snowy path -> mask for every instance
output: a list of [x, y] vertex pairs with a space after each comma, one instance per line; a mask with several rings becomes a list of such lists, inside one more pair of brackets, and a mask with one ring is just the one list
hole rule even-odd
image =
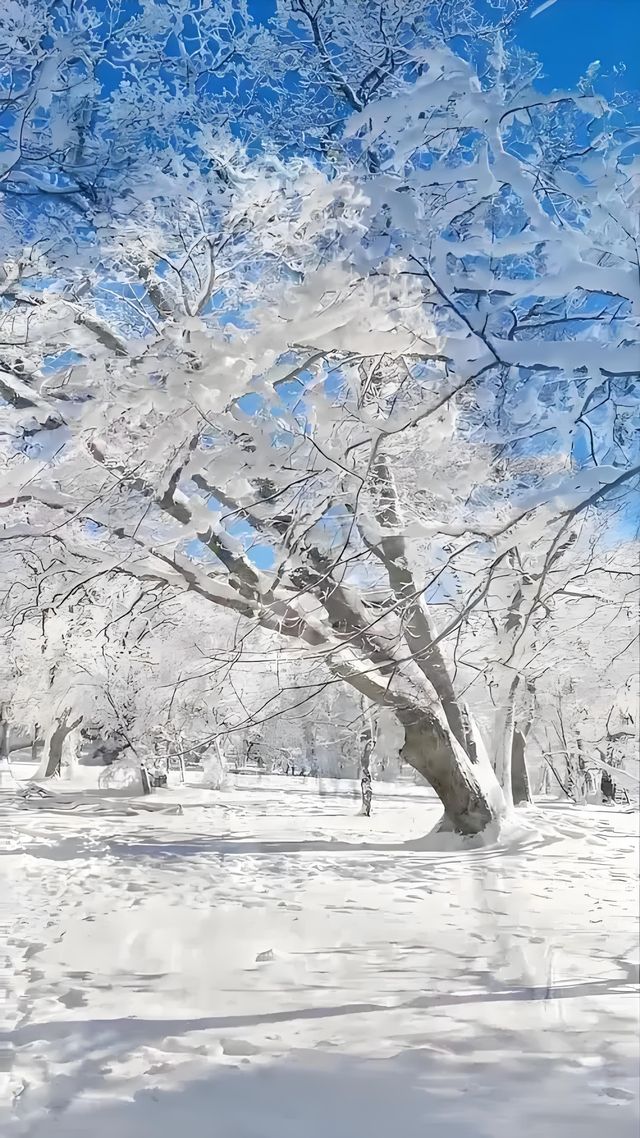
[[419, 840], [435, 821], [438, 809], [428, 795], [409, 789], [377, 799], [371, 824], [356, 816], [356, 803], [344, 793], [319, 795], [293, 779], [265, 779], [263, 783], [222, 792], [167, 791], [185, 805], [180, 816], [84, 817], [22, 807], [7, 793], [0, 800], [2, 897], [10, 898], [13, 926], [3, 952], [8, 979], [0, 1053], [9, 1067], [3, 1138], [201, 1138], [390, 1138], [446, 1134], [451, 1138], [512, 1138], [514, 1127], [532, 1137], [635, 1138], [638, 1124], [637, 815], [553, 805], [536, 812], [539, 830], [508, 847], [437, 852]]

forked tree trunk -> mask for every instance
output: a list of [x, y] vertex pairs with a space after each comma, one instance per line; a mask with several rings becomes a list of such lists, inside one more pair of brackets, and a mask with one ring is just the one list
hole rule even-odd
[[[506, 811], [505, 800], [492, 769], [486, 758], [479, 756], [477, 762], [472, 762], [448, 726], [431, 715], [426, 715], [423, 720], [403, 723], [405, 730], [405, 743], [401, 753], [403, 759], [427, 780], [434, 789], [443, 805], [445, 814], [441, 828], [454, 830], [467, 835], [474, 835], [482, 832], [492, 823], [500, 820]], [[398, 715], [402, 723], [402, 713]]]
[[344, 679], [374, 704], [391, 709], [404, 730], [405, 740], [400, 756], [434, 788], [444, 808], [443, 828], [469, 835], [479, 834], [492, 823], [499, 822], [506, 813], [507, 804], [490, 763], [480, 736], [471, 717], [467, 715], [469, 731], [473, 733], [474, 761], [457, 739], [441, 707], [433, 704], [425, 692], [424, 700], [416, 694], [391, 689], [389, 684], [333, 659], [330, 664], [334, 674]]

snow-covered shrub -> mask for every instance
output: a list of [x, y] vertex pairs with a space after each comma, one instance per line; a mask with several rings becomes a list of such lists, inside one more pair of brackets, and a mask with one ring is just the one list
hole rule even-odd
[[143, 794], [140, 759], [129, 752], [106, 768], [99, 775], [98, 784], [100, 788], [107, 791], [134, 794]]
[[206, 751], [202, 758], [202, 762], [204, 773], [202, 781], [202, 785], [214, 790], [220, 789], [223, 785], [226, 777], [226, 764], [223, 752], [221, 748], [213, 746]]

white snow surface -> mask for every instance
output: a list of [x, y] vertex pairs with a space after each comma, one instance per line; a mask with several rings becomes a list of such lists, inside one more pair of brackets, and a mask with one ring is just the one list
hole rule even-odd
[[26, 804], [11, 787], [0, 792], [2, 914], [12, 922], [3, 946], [7, 982], [0, 1058], [3, 1138], [425, 1138], [446, 1134], [447, 1138], [636, 1138], [638, 1131], [638, 1019], [637, 814], [617, 808], [575, 807], [553, 801], [527, 810], [505, 839], [484, 844], [425, 839], [440, 813], [431, 793], [408, 784], [375, 786], [373, 818], [359, 817], [355, 786], [323, 779], [239, 777], [220, 792], [182, 785], [153, 794], [151, 804], [182, 805], [182, 813], [137, 812], [144, 801], [74, 790], [67, 782], [54, 785], [63, 813], [46, 800]]

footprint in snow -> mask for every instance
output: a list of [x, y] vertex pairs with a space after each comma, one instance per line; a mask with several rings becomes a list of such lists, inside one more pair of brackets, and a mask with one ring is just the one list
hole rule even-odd
[[623, 1088], [607, 1086], [602, 1088], [599, 1093], [615, 1101], [633, 1101], [636, 1097], [634, 1093]]
[[261, 1052], [261, 1048], [247, 1040], [232, 1037], [220, 1039], [220, 1043], [222, 1047], [223, 1054], [234, 1057], [240, 1057], [256, 1055]]
[[31, 942], [22, 956], [26, 962], [38, 953], [42, 951], [47, 946], [42, 942]]
[[180, 1053], [196, 1055], [205, 1055], [218, 1054], [222, 1053], [222, 1048], [218, 1041], [213, 1041], [209, 1044], [204, 1042], [199, 1043], [174, 1036], [167, 1036], [158, 1047], [158, 1050], [169, 1053]]
[[83, 993], [77, 989], [70, 989], [70, 990], [57, 998], [59, 1003], [69, 1009], [85, 1006], [87, 1005], [87, 1001]]

